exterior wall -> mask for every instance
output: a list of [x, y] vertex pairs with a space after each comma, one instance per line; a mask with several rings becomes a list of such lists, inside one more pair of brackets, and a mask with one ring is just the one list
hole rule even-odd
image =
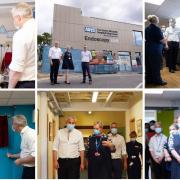
[[[101, 51], [105, 50], [106, 51], [111, 51], [116, 54], [117, 67], [113, 67], [119, 71], [131, 71], [142, 72], [142, 66], [133, 66], [133, 62], [136, 61], [136, 52], [142, 53], [142, 46], [135, 45], [135, 40], [133, 31], [142, 32], [142, 26], [138, 25], [117, 22], [115, 21], [106, 20], [95, 18], [86, 17], [82, 16], [81, 10], [80, 8], [76, 8], [59, 5], [54, 5], [54, 15], [53, 26], [52, 41], [59, 41], [63, 52], [67, 45], [70, 45], [72, 48], [73, 61], [75, 68], [74, 72], [81, 72], [81, 52], [83, 48], [84, 44], [86, 44], [89, 50]], [[49, 47], [45, 45], [43, 52], [43, 58], [41, 71], [45, 73], [49, 73], [50, 69], [48, 57]], [[106, 36], [103, 34], [97, 33], [98, 29], [114, 31], [118, 32], [118, 36], [114, 37], [110, 36]], [[109, 42], [93, 41], [89, 40], [85, 40], [85, 36], [104, 39], [109, 40]], [[118, 56], [118, 52], [130, 52], [128, 59], [123, 57], [119, 58]], [[96, 29], [96, 33], [89, 32], [85, 32], [85, 27], [88, 27]], [[59, 70], [61, 72], [61, 66]]]
[[[53, 42], [56, 40], [60, 41], [60, 46], [65, 47], [69, 45], [77, 49], [82, 49], [84, 44], [86, 44], [90, 50], [94, 49], [99, 51], [104, 50], [110, 50], [116, 53], [119, 51], [126, 51], [130, 52], [134, 58], [136, 52], [142, 52], [142, 46], [136, 46], [134, 42], [133, 31], [142, 31], [142, 26], [133, 24], [123, 23], [95, 18], [85, 17], [81, 15], [81, 9], [77, 8], [68, 7], [59, 5], [55, 5], [54, 10], [53, 33]], [[118, 31], [118, 37], [114, 38], [110, 37], [106, 37], [100, 34], [96, 33], [88, 33], [84, 31], [84, 28], [88, 26], [95, 28], [100, 28], [105, 30], [109, 30]], [[84, 40], [84, 36], [109, 39], [110, 41], [109, 43], [105, 42], [90, 41]], [[118, 42], [114, 42], [114, 40], [117, 41]]]

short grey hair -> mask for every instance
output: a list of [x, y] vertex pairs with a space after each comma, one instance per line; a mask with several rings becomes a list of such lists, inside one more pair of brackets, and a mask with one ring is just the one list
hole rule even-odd
[[13, 123], [14, 123], [23, 127], [27, 126], [27, 120], [25, 116], [23, 115], [15, 115], [17, 116], [13, 116], [12, 119]]
[[28, 3], [19, 3], [14, 7], [13, 7], [11, 11], [13, 18], [14, 16], [18, 16], [18, 15], [23, 17], [26, 18], [32, 18], [33, 17], [32, 8]]
[[95, 125], [99, 125], [100, 128], [103, 128], [103, 123], [100, 121], [98, 121], [94, 123], [94, 127]]
[[75, 122], [76, 124], [76, 117], [72, 116], [68, 116], [66, 119], [66, 123], [67, 121], [68, 123], [69, 119], [73, 119]]
[[176, 19], [175, 18], [171, 18], [170, 17], [169, 22], [172, 22], [176, 23]]

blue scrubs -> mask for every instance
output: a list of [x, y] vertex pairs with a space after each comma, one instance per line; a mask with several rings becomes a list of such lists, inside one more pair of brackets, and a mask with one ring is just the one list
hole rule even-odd
[[145, 73], [146, 83], [153, 83], [157, 84], [162, 82], [162, 79], [160, 73], [161, 64], [162, 58], [162, 54], [163, 46], [161, 42], [159, 42], [163, 39], [163, 35], [160, 28], [153, 24], [150, 24], [145, 30], [145, 41], [146, 39], [145, 46], [145, 67], [146, 75]]

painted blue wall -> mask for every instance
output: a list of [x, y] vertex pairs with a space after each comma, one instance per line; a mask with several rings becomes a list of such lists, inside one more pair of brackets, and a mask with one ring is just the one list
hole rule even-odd
[[[95, 68], [92, 65], [90, 68], [92, 73], [116, 73], [118, 71], [125, 71], [125, 69], [124, 64], [122, 67], [122, 65], [118, 67], [117, 63], [111, 66], [109, 65], [103, 65], [103, 64]], [[72, 49], [71, 52], [73, 57], [74, 71], [72, 72], [80, 73], [82, 72], [81, 63], [81, 51], [83, 50], [76, 49]], [[50, 71], [50, 65], [48, 56], [50, 47], [48, 46], [44, 46], [42, 56], [42, 66], [41, 71], [44, 73], [49, 73]], [[131, 67], [127, 67], [126, 71], [132, 71], [132, 69]], [[63, 71], [62, 70], [61, 66], [62, 66], [62, 63], [61, 65], [59, 68], [59, 72]], [[64, 52], [66, 50], [63, 48], [60, 49]]]
[[[76, 49], [72, 49], [71, 51], [73, 58], [74, 70], [74, 72], [82, 72], [81, 67], [81, 50]], [[49, 51], [50, 47], [48, 46], [44, 46], [43, 51], [42, 60], [43, 58], [42, 65], [42, 69], [41, 69], [43, 73], [49, 73], [50, 71], [50, 66], [48, 56]], [[66, 50], [63, 48], [60, 49], [64, 52]], [[60, 66], [59, 71], [61, 71], [61, 67]]]
[[12, 124], [11, 117], [15, 115], [21, 114], [25, 115], [28, 121], [28, 125], [32, 128], [35, 129], [35, 122], [34, 124], [32, 118], [32, 113], [34, 109], [34, 105], [19, 105], [15, 106], [0, 106], [0, 115], [7, 115], [9, 116], [8, 121], [9, 140], [9, 146], [5, 148], [0, 148], [0, 179], [20, 179], [22, 174], [22, 168], [21, 166], [17, 166], [14, 164], [14, 160], [7, 158], [6, 154], [8, 153], [6, 152], [15, 153], [19, 153], [20, 151], [20, 144], [21, 138], [19, 134], [20, 133], [14, 133], [12, 130]]

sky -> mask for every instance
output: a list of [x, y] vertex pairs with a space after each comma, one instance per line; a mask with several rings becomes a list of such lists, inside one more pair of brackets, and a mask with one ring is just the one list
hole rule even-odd
[[44, 32], [51, 32], [53, 20], [53, 7], [54, 3], [68, 6], [81, 8], [83, 16], [86, 16], [99, 18], [118, 21], [121, 22], [125, 22], [135, 24], [142, 24], [142, 0], [135, 0], [137, 1], [131, 0], [36, 0], [36, 15], [38, 22], [38, 34], [42, 34]]

